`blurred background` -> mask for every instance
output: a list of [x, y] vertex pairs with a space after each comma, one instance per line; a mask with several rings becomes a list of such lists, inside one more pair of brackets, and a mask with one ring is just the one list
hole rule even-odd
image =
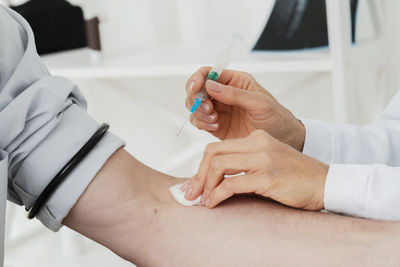
[[[400, 1], [394, 0], [257, 0], [247, 1], [218, 0], [77, 0], [68, 2], [82, 10], [82, 17], [68, 9], [55, 9], [55, 0], [10, 1], [0, 0], [2, 4], [10, 5], [27, 18], [34, 30], [43, 60], [52, 74], [66, 76], [79, 86], [89, 103], [89, 113], [100, 122], [109, 122], [112, 131], [126, 140], [128, 151], [150, 167], [177, 177], [190, 177], [195, 173], [205, 145], [216, 140], [208, 134], [188, 125], [177, 139], [176, 134], [187, 113], [184, 106], [186, 80], [201, 66], [213, 64], [216, 56], [229, 43], [232, 33], [239, 32], [244, 38], [232, 59], [230, 68], [249, 72], [284, 105], [300, 118], [311, 118], [340, 123], [365, 124], [375, 119], [400, 86], [399, 41]], [[50, 232], [38, 223], [24, 220], [24, 209], [10, 204], [7, 211], [6, 266], [131, 266], [103, 247], [64, 228], [57, 234]], [[60, 28], [53, 35], [46, 27], [51, 24]], [[60, 21], [60, 25], [54, 22], [54, 13]], [[67, 45], [63, 38], [73, 42]], [[46, 14], [53, 18], [46, 21]]]

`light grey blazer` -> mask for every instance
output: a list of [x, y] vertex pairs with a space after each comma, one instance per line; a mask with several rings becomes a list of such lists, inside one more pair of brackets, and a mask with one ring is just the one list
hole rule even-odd
[[[98, 123], [89, 116], [86, 111], [86, 102], [76, 86], [68, 80], [62, 77], [51, 76], [36, 52], [33, 34], [27, 22], [15, 12], [0, 4], [0, 224], [1, 264], [3, 260], [3, 246], [5, 207], [6, 195], [9, 200], [19, 205], [23, 205], [29, 210], [38, 196], [55, 175], [78, 151], [98, 128]], [[63, 219], [76, 202], [92, 179], [107, 160], [117, 149], [124, 145], [123, 141], [111, 133], [107, 133], [100, 142], [59, 187], [38, 214], [37, 218], [49, 229], [56, 231], [61, 227]]]

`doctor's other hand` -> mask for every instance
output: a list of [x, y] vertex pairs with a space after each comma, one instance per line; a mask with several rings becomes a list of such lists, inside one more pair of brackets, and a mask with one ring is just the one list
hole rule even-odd
[[[236, 194], [252, 193], [269, 198], [292, 207], [310, 210], [320, 210], [324, 208], [324, 188], [329, 166], [319, 161], [301, 153], [288, 145], [277, 140], [262, 130], [257, 130], [245, 138], [227, 140], [209, 144], [206, 149], [197, 175], [183, 186], [182, 190], [186, 192], [185, 197], [190, 200], [202, 195], [202, 203], [211, 209], [222, 201]], [[245, 173], [225, 179], [225, 175], [239, 174]]]
[[[205, 87], [208, 93], [214, 100], [206, 99], [194, 113], [191, 117], [192, 124], [199, 129], [208, 131], [221, 140], [246, 137], [256, 129], [264, 130], [275, 138], [293, 147], [299, 151], [303, 149], [305, 137], [305, 127], [289, 110], [284, 107], [248, 73], [231, 70], [224, 70], [219, 78], [217, 83], [211, 80], [207, 81]], [[187, 96], [185, 106], [189, 110], [193, 103], [197, 93], [200, 91], [206, 77], [211, 69], [211, 67], [202, 67], [195, 73], [191, 77], [186, 84]]]

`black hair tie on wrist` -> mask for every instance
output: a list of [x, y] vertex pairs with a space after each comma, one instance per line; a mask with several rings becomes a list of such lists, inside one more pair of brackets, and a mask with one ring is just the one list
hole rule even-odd
[[108, 124], [103, 123], [99, 128], [85, 144], [72, 158], [57, 174], [46, 187], [39, 196], [36, 201], [32, 206], [27, 215], [28, 219], [33, 219], [44, 204], [53, 194], [58, 187], [66, 178], [72, 171], [88, 154], [97, 144], [102, 138], [109, 128]]

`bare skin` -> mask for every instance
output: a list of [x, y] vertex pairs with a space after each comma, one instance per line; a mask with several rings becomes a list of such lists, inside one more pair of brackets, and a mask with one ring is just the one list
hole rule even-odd
[[392, 222], [381, 222], [323, 213], [299, 210], [261, 199], [249, 197], [241, 197], [230, 199], [211, 210], [204, 207], [184, 207], [175, 202], [168, 192], [169, 186], [185, 181], [167, 176], [145, 166], [121, 149], [112, 156], [97, 175], [66, 218], [64, 224], [112, 250], [123, 258], [141, 266], [356, 266], [397, 266], [400, 261], [398, 250], [400, 243], [400, 224]]

